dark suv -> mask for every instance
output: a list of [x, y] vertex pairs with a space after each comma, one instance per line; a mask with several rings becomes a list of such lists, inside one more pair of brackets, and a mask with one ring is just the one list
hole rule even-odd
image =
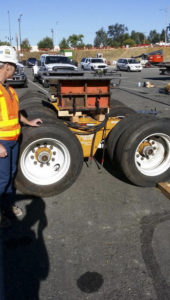
[[14, 72], [13, 78], [8, 79], [7, 82], [9, 85], [14, 86], [27, 87], [27, 78], [25, 73], [24, 72], [24, 67], [23, 65], [18, 63], [16, 69], [15, 74]]
[[30, 67], [34, 66], [36, 64], [37, 60], [36, 58], [28, 58], [27, 62], [27, 66]]

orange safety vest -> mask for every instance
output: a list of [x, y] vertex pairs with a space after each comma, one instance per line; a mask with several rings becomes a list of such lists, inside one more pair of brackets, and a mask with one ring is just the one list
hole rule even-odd
[[19, 136], [21, 132], [21, 127], [19, 121], [19, 100], [17, 94], [13, 88], [9, 86], [9, 93], [6, 89], [1, 83], [0, 85], [0, 140], [18, 140]]

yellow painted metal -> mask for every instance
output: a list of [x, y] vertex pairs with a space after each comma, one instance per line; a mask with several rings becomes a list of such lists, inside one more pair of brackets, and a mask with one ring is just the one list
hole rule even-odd
[[147, 142], [146, 140], [145, 142], [141, 143], [138, 149], [139, 154], [142, 155], [143, 153], [144, 148], [148, 146], [152, 146], [151, 143]]
[[[94, 156], [102, 140], [103, 140], [107, 137], [109, 133], [117, 124], [120, 120], [119, 118], [114, 117], [110, 117], [107, 122], [107, 124], [106, 128], [103, 128], [96, 133], [95, 137], [94, 138], [94, 134], [87, 134], [87, 132], [82, 130], [75, 129], [70, 127], [69, 129], [76, 134], [76, 135], [79, 140], [83, 150], [84, 157], [90, 157], [91, 155]], [[78, 123], [81, 125], [88, 125], [90, 129], [90, 126], [96, 126], [100, 124], [101, 124], [101, 122], [94, 119], [94, 118], [84, 115], [77, 118], [79, 119]], [[58, 111], [59, 111], [58, 103], [56, 102], [53, 103], [53, 104]], [[93, 139], [95, 139], [94, 142], [94, 146], [93, 143]], [[92, 145], [93, 147], [93, 152], [92, 149]]]
[[[108, 121], [106, 127], [107, 128], [103, 128], [97, 132], [95, 136], [94, 135], [94, 134], [87, 135], [87, 132], [83, 131], [84, 130], [79, 130], [71, 128], [69, 129], [71, 130], [75, 133], [81, 144], [83, 151], [84, 157], [90, 157], [91, 155], [94, 156], [102, 140], [103, 140], [107, 137], [109, 133], [113, 128], [120, 120], [120, 119], [114, 117], [110, 117]], [[95, 126], [101, 124], [101, 122], [97, 121], [96, 120], [92, 118], [87, 116], [88, 117], [80, 117], [79, 120], [79, 124], [84, 124], [90, 126]], [[95, 139], [94, 142], [94, 146], [93, 143], [93, 139]], [[93, 152], [92, 149], [92, 145], [93, 147]], [[81, 135], [79, 134], [80, 132], [81, 134]]]
[[59, 111], [60, 110], [58, 106], [58, 102], [56, 98], [56, 102], [53, 102], [52, 105]]

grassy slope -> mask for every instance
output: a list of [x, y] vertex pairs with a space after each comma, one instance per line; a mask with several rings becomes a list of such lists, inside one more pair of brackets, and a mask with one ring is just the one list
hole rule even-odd
[[[107, 49], [101, 49], [81, 50], [75, 50], [74, 55], [74, 59], [79, 62], [80, 62], [83, 57], [96, 57], [97, 53], [103, 53], [103, 57], [105, 57], [106, 58], [108, 62], [113, 62], [111, 61], [116, 60], [121, 57], [128, 57], [140, 55], [140, 54], [155, 51], [159, 49], [163, 49], [164, 53], [164, 61], [170, 61], [170, 47], [150, 47], [146, 48], [129, 48]], [[25, 52], [24, 55], [21, 60], [26, 60], [30, 57], [35, 57], [39, 59], [41, 54], [46, 53], [50, 53], [50, 52], [35, 52], [29, 53], [31, 52]], [[51, 52], [51, 55], [52, 54], [60, 54], [55, 52]]]

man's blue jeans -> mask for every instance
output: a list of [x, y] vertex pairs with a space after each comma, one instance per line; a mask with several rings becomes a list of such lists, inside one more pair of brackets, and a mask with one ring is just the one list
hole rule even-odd
[[8, 156], [4, 158], [0, 158], [0, 209], [6, 208], [14, 202], [15, 202], [15, 195], [14, 180], [17, 169], [18, 158], [19, 152], [19, 141], [12, 141], [0, 140], [0, 143], [4, 145], [7, 150], [8, 154]]

